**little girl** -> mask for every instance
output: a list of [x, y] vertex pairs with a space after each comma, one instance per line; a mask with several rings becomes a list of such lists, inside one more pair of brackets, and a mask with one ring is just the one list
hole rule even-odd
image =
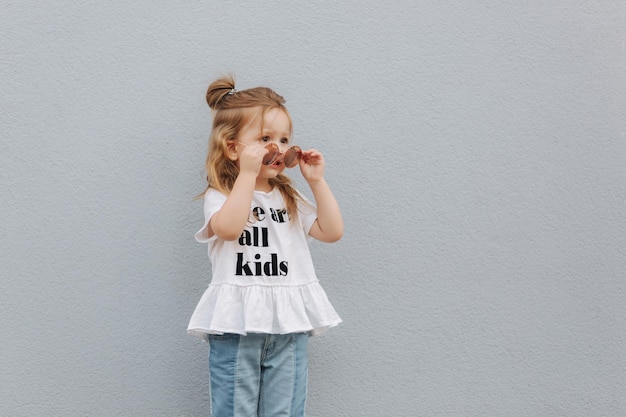
[[[322, 153], [313, 149], [304, 151], [292, 144], [292, 122], [283, 98], [270, 89], [261, 87], [237, 91], [231, 76], [214, 81], [208, 88], [206, 100], [213, 111], [213, 123], [206, 163], [208, 186], [204, 193], [205, 224], [195, 235], [197, 241], [208, 244], [208, 253], [212, 266], [212, 281], [200, 300], [191, 318], [188, 333], [208, 339], [210, 347], [209, 357], [212, 417], [240, 417], [304, 416], [307, 380], [307, 343], [310, 335], [317, 335], [341, 322], [317, 279], [308, 246], [309, 237], [325, 242], [335, 242], [343, 235], [343, 219], [337, 203], [324, 177], [325, 162]], [[297, 165], [311, 189], [316, 205], [311, 204], [294, 187], [282, 171]]]

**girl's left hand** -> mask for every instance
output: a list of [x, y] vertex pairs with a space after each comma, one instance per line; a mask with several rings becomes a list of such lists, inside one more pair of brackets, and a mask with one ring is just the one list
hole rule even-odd
[[310, 183], [324, 179], [324, 174], [325, 162], [322, 153], [314, 149], [303, 151], [299, 164], [301, 172], [306, 181]]

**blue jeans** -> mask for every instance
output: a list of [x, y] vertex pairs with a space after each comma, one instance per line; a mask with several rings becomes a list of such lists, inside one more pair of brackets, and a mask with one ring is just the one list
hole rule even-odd
[[303, 417], [305, 413], [305, 406], [307, 391], [307, 347], [309, 335], [305, 333], [279, 335], [275, 334], [249, 334], [245, 336], [236, 334], [209, 335], [210, 350], [209, 357], [211, 397], [211, 417]]

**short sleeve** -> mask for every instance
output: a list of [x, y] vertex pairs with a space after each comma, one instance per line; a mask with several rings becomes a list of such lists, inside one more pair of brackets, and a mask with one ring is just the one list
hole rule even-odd
[[204, 201], [204, 225], [199, 231], [195, 233], [195, 239], [201, 243], [206, 243], [216, 238], [216, 236], [208, 237], [208, 225], [211, 218], [216, 212], [220, 210], [227, 198], [227, 196], [216, 190], [211, 188], [209, 188], [205, 194]]
[[317, 207], [299, 192], [300, 199], [298, 201], [298, 214], [300, 218], [300, 221], [307, 236], [308, 236], [310, 229], [317, 219]]

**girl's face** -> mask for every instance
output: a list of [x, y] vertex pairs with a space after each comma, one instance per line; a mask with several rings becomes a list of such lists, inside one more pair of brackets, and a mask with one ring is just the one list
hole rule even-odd
[[[259, 117], [255, 118], [241, 130], [236, 138], [237, 141], [247, 146], [259, 146], [263, 147], [270, 143], [276, 144], [282, 154], [291, 146], [291, 122], [289, 117], [286, 112], [278, 108], [273, 108], [266, 111], [262, 119]], [[282, 155], [275, 162], [270, 165], [262, 165], [261, 170], [257, 179], [257, 187], [267, 188], [268, 180], [275, 177], [282, 172], [285, 168]], [[236, 146], [238, 156], [245, 146]]]

